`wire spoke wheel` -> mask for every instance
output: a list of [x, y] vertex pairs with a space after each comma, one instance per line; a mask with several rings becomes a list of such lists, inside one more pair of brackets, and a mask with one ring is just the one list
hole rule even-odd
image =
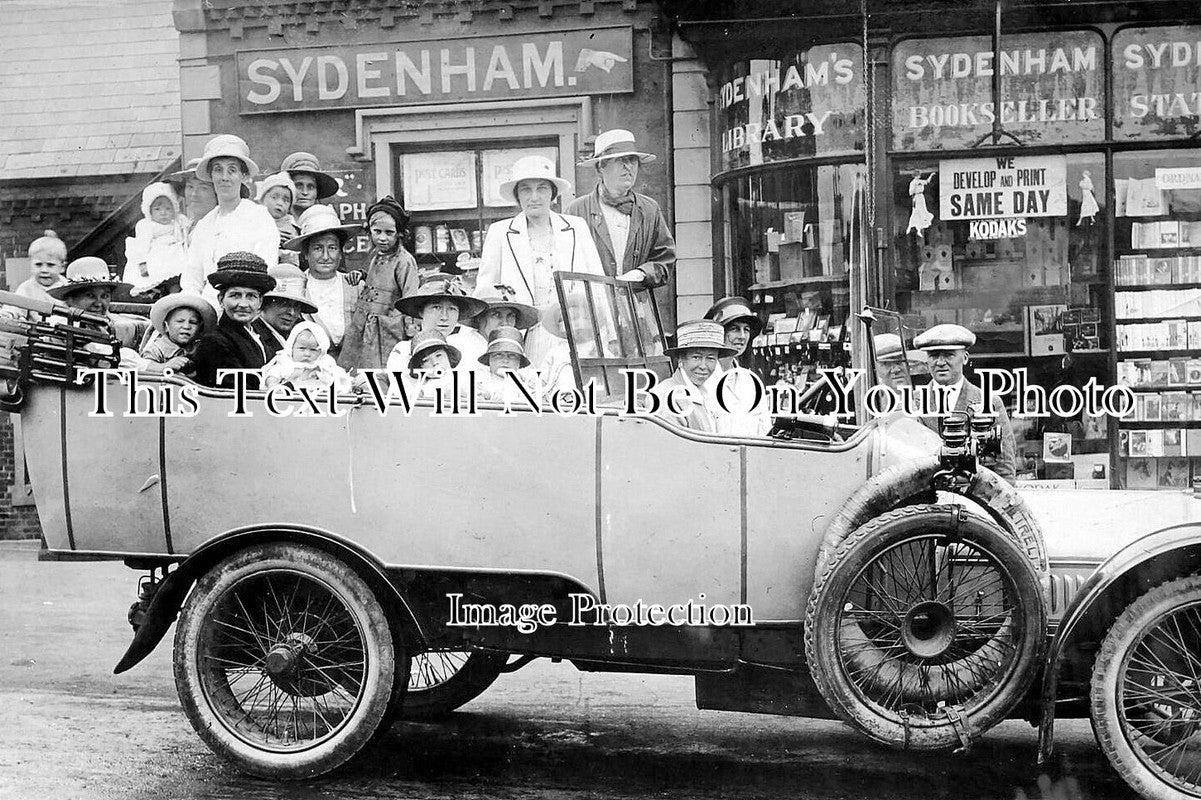
[[1117, 771], [1144, 796], [1158, 798], [1201, 798], [1201, 578], [1190, 577], [1159, 586], [1135, 601], [1111, 627], [1095, 664], [1092, 683], [1092, 720], [1099, 742]]
[[495, 682], [507, 660], [508, 655], [474, 651], [438, 651], [434, 650], [413, 656], [410, 665], [408, 689], [398, 716], [410, 720], [428, 720], [443, 717], [479, 696]]
[[963, 745], [1001, 719], [1019, 702], [1035, 673], [1044, 635], [1045, 615], [1037, 574], [1022, 549], [991, 522], [951, 506], [921, 505], [902, 508], [872, 520], [845, 540], [814, 587], [806, 623], [807, 656], [816, 685], [838, 716], [880, 741], [907, 748], [933, 749]]
[[411, 658], [409, 685], [409, 693], [427, 691], [444, 685], [464, 668], [472, 654], [466, 651], [429, 651]]
[[395, 664], [404, 655], [373, 592], [350, 567], [324, 552], [297, 545], [278, 544], [257, 546], [228, 558], [200, 580], [184, 608], [176, 638], [176, 681], [182, 703], [195, 729], [213, 749], [249, 773], [278, 778], [306, 778], [334, 769], [353, 756], [380, 726], [393, 689]]

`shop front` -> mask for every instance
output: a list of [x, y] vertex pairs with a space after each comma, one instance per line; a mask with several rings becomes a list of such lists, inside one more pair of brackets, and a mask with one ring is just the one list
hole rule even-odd
[[[1201, 155], [1197, 138], [1201, 123], [1201, 19], [1181, 19], [1179, 9], [1094, 6], [1067, 19], [1055, 4], [1002, 16], [999, 42], [994, 37], [995, 4], [969, 4], [961, 18], [939, 27], [922, 26], [890, 5], [864, 17], [858, 3], [804, 27], [813, 44], [797, 52], [765, 36], [737, 43], [703, 23], [678, 20], [709, 65], [718, 145], [713, 185], [720, 193], [724, 291], [745, 294], [769, 324], [756, 349], [769, 380], [805, 381], [815, 366], [846, 360], [849, 313], [870, 302], [902, 312], [911, 336], [938, 323], [955, 322], [974, 331], [973, 367], [1002, 368], [1051, 394], [1059, 387], [1127, 385], [1138, 402], [1121, 422], [1069, 406], [1063, 416], [1015, 415], [1019, 480], [1098, 487], [1181, 488], [1201, 473]], [[1040, 412], [1038, 390], [1007, 398], [1014, 411]]]
[[[551, 159], [574, 188], [559, 200], [559, 210], [595, 185], [594, 170], [576, 165], [600, 130], [626, 128], [661, 158], [644, 168], [638, 190], [655, 197], [670, 216], [670, 68], [654, 60], [657, 11], [651, 3], [602, 2], [531, 7], [487, 3], [475, 12], [447, 11], [442, 4], [421, 3], [398, 10], [352, 3], [324, 3], [305, 16], [293, 5], [268, 10], [246, 3], [215, 10], [208, 4], [177, 2], [176, 21], [182, 35], [185, 156], [196, 156], [213, 133], [234, 132], [244, 137], [264, 171], [274, 169], [290, 151], [311, 151], [341, 183], [337, 196], [328, 200], [345, 222], [363, 222], [366, 208], [375, 198], [393, 194], [413, 214], [410, 246], [422, 267], [472, 273], [488, 224], [518, 213], [514, 199], [497, 191], [516, 159], [535, 153]], [[351, 244], [361, 263], [370, 245], [365, 235]], [[657, 298], [667, 311], [673, 306], [672, 287], [658, 291]]]

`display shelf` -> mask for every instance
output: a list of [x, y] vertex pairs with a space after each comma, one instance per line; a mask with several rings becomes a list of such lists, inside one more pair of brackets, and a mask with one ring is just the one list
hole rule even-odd
[[909, 294], [912, 311], [917, 311], [921, 308], [974, 308], [988, 305], [988, 298], [1006, 300], [1012, 305], [1039, 305], [1065, 303], [1069, 305], [1085, 305], [1088, 300], [1087, 284], [1060, 284], [1055, 286], [985, 289], [930, 291], [897, 289], [897, 294]]
[[1138, 291], [1167, 290], [1194, 289], [1201, 289], [1201, 283], [1164, 283], [1160, 284], [1115, 284], [1115, 292]]
[[1161, 385], [1124, 385], [1130, 390], [1137, 393], [1190, 392], [1188, 391], [1201, 392], [1201, 384], [1165, 384]]
[[826, 285], [844, 282], [848, 279], [847, 273], [836, 275], [827, 275], [797, 278], [763, 282], [750, 285], [747, 291], [758, 291], [819, 284]]
[[1172, 349], [1162, 348], [1151, 350], [1117, 350], [1116, 353], [1119, 359], [1138, 358], [1149, 358], [1156, 355], [1178, 356], [1201, 356], [1201, 350], [1195, 349], [1182, 348]]
[[1172, 321], [1201, 321], [1201, 315], [1167, 315], [1165, 316], [1135, 317], [1126, 317], [1116, 318], [1115, 322], [1117, 325], [1130, 324], [1142, 324]]
[[1183, 246], [1156, 248], [1137, 248], [1119, 249], [1115, 251], [1114, 258], [1119, 260], [1122, 256], [1143, 255], [1149, 257], [1169, 257], [1183, 255], [1196, 255], [1201, 254], [1201, 245], [1193, 245], [1189, 246]]
[[[1130, 420], [1118, 419], [1118, 423], [1123, 427], [1136, 430], [1148, 429], [1179, 428], [1188, 428], [1201, 427], [1201, 420], [1162, 420], [1158, 421], [1150, 420]], [[1147, 457], [1149, 456], [1120, 456], [1124, 458], [1136, 458]]]

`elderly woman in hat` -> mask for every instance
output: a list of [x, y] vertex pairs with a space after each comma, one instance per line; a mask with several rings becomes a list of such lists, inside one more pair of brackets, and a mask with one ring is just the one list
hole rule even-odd
[[386, 196], [367, 209], [367, 229], [373, 245], [363, 287], [350, 317], [339, 362], [345, 368], [381, 369], [395, 345], [404, 338], [405, 327], [404, 316], [394, 307], [397, 301], [413, 293], [418, 288], [418, 268], [413, 255], [402, 246], [410, 215], [392, 196]]
[[[965, 327], [954, 324], [938, 324], [914, 338], [914, 346], [925, 352], [934, 384], [944, 388], [947, 395], [947, 407], [949, 411], [964, 411], [970, 409], [975, 413], [981, 413], [983, 401], [981, 390], [965, 378], [964, 371], [969, 359], [968, 349], [976, 342], [975, 334]], [[1016, 474], [1016, 442], [1004, 404], [996, 395], [991, 400], [990, 413], [995, 416], [1000, 435], [1000, 453], [991, 464], [991, 459], [982, 459], [983, 463], [1012, 484]], [[940, 432], [941, 420], [939, 416], [922, 418], [922, 423], [936, 432]]]
[[661, 401], [657, 415], [689, 429], [711, 433], [718, 433], [717, 421], [722, 412], [717, 402], [715, 378], [720, 368], [720, 359], [734, 355], [734, 349], [726, 345], [723, 327], [718, 323], [707, 320], [682, 322], [677, 329], [676, 346], [664, 352], [677, 360], [677, 370], [670, 378], [657, 384], [651, 392]]
[[67, 306], [107, 318], [114, 337], [123, 349], [136, 350], [149, 326], [148, 322], [140, 318], [109, 313], [114, 291], [128, 286], [113, 278], [109, 267], [103, 259], [87, 255], [71, 262], [65, 272], [66, 283], [46, 290], [49, 295]]
[[[216, 269], [207, 279], [217, 291], [221, 315], [214, 330], [202, 337], [193, 360], [196, 368], [195, 380], [205, 386], [233, 386], [233, 378], [228, 376], [218, 384], [217, 372], [223, 369], [262, 369], [269, 358], [261, 336], [252, 326], [261, 309], [263, 294], [275, 287], [275, 279], [270, 276], [266, 262], [256, 254], [248, 252], [235, 252], [221, 256]], [[247, 382], [251, 388], [258, 388], [258, 381], [253, 379]]]
[[598, 179], [595, 189], [571, 203], [565, 213], [583, 218], [590, 229], [607, 275], [642, 283], [648, 289], [666, 284], [676, 260], [674, 239], [657, 202], [648, 196], [634, 191], [640, 166], [656, 160], [656, 156], [639, 150], [633, 134], [629, 130], [613, 129], [596, 136], [593, 157], [580, 161], [580, 165], [594, 165]]
[[344, 256], [343, 249], [350, 238], [361, 230], [360, 225], [343, 225], [334, 210], [327, 206], [311, 206], [299, 219], [301, 234], [284, 244], [284, 249], [300, 252], [301, 267], [306, 270], [305, 295], [317, 309], [314, 320], [324, 328], [331, 341], [330, 355], [337, 361], [346, 332], [363, 286], [352, 286], [346, 274], [340, 271]]
[[[605, 275], [598, 251], [586, 223], [578, 217], [559, 214], [551, 210], [555, 199], [571, 189], [571, 183], [556, 175], [554, 163], [542, 156], [529, 156], [516, 160], [509, 179], [500, 185], [499, 193], [514, 198], [522, 210], [512, 218], [493, 223], [486, 232], [477, 282], [477, 296], [498, 285], [513, 286], [516, 300], [543, 309], [557, 304], [553, 273], [560, 270]], [[536, 327], [530, 332], [526, 345], [527, 355], [535, 363], [540, 363], [550, 344], [546, 334]]]
[[319, 160], [315, 155], [305, 152], [294, 152], [285, 157], [279, 171], [289, 174], [296, 190], [293, 200], [293, 213], [297, 218], [320, 201], [334, 196], [339, 190], [338, 180], [322, 170]]
[[765, 436], [771, 428], [770, 412], [761, 395], [762, 386], [753, 372], [738, 361], [745, 357], [754, 338], [762, 332], [763, 324], [759, 317], [751, 310], [747, 301], [741, 297], [727, 297], [719, 300], [706, 312], [705, 319], [717, 322], [724, 327], [724, 343], [734, 351], [730, 356], [721, 359], [716, 375], [718, 389], [728, 408], [717, 416], [717, 432], [729, 435], [754, 436]]
[[264, 294], [260, 316], [253, 322], [253, 328], [259, 335], [270, 359], [284, 347], [293, 328], [308, 315], [317, 314], [317, 308], [305, 295], [306, 276], [298, 267], [288, 264], [281, 264], [267, 271], [276, 282], [275, 288]]
[[223, 134], [210, 139], [196, 167], [196, 176], [201, 180], [212, 184], [217, 197], [217, 206], [195, 225], [190, 236], [187, 258], [181, 278], [181, 286], [184, 291], [200, 294], [217, 306], [217, 298], [208, 277], [216, 269], [219, 259], [230, 252], [250, 252], [256, 254], [269, 267], [277, 264], [280, 238], [274, 220], [266, 208], [249, 199], [248, 180], [258, 173], [258, 167], [251, 158], [245, 141], [234, 135]]
[[[477, 347], [472, 337], [478, 337], [474, 330], [469, 333], [460, 324], [475, 317], [486, 309], [486, 304], [481, 300], [467, 296], [457, 276], [441, 273], [433, 273], [422, 276], [420, 286], [413, 294], [399, 300], [395, 305], [401, 313], [420, 320], [420, 333], [436, 330], [464, 357], [471, 353], [472, 364], [484, 350]], [[400, 341], [394, 347], [387, 360], [386, 366], [389, 371], [403, 370], [411, 351], [410, 341]]]

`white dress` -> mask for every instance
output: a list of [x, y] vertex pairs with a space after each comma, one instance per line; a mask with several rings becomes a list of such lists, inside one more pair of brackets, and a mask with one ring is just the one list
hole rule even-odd
[[269, 269], [277, 266], [280, 240], [275, 221], [265, 207], [243, 198], [232, 212], [224, 213], [218, 205], [197, 223], [191, 232], [185, 265], [181, 278], [182, 291], [202, 295], [218, 308], [217, 293], [207, 281], [208, 276], [217, 269], [217, 260], [228, 253], [242, 251], [252, 252], [263, 258]]

